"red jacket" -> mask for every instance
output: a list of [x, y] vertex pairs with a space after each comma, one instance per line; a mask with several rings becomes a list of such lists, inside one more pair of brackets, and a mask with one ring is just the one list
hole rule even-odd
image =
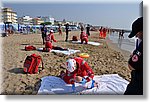
[[85, 32], [81, 32], [80, 37], [81, 40], [85, 38], [88, 38], [88, 36]]
[[83, 59], [79, 57], [75, 57], [77, 58], [73, 58], [76, 60], [78, 67], [75, 71], [71, 72], [70, 73], [67, 69], [65, 75], [62, 77], [64, 81], [68, 84], [74, 84], [75, 80], [75, 76], [80, 76], [86, 79], [87, 81], [87, 82], [93, 79], [94, 75], [93, 71], [92, 70], [88, 64], [88, 63], [83, 60]]
[[57, 42], [54, 37], [53, 33], [51, 33], [47, 35], [45, 39], [47, 41], [53, 42], [51, 41]]

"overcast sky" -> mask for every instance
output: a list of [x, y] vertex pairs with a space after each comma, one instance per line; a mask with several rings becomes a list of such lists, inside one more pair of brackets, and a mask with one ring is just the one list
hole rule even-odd
[[140, 12], [142, 8], [140, 6], [140, 0], [133, 2], [128, 1], [128, 2], [85, 2], [79, 3], [81, 2], [73, 2], [75, 3], [67, 2], [36, 2], [33, 0], [30, 3], [28, 0], [25, 2], [4, 2], [4, 0], [3, 0], [2, 5], [2, 6], [6, 7], [10, 7], [16, 12], [17, 12], [18, 17], [28, 15], [32, 17], [43, 16], [51, 16], [55, 18], [57, 20], [61, 20], [65, 19], [71, 21], [75, 21], [87, 23], [94, 25], [99, 25], [106, 26], [114, 28], [132, 29], [131, 28], [131, 23], [140, 16], [141, 13]]

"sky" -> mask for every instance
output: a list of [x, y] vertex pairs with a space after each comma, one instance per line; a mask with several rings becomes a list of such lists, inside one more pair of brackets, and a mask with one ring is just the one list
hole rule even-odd
[[141, 7], [140, 6], [140, 0], [133, 2], [128, 1], [128, 2], [84, 2], [45, 2], [36, 2], [33, 0], [30, 2], [27, 0], [25, 1], [27, 2], [8, 2], [9, 0], [6, 2], [3, 0], [2, 5], [2, 6], [7, 7], [11, 7], [16, 13], [17, 11], [17, 16], [20, 17], [27, 15], [32, 16], [30, 17], [45, 16], [51, 16], [55, 18], [57, 20], [62, 20], [64, 19], [69, 21], [73, 21], [82, 22], [88, 24], [101, 26], [105, 26], [113, 28], [131, 29], [131, 23], [140, 16]]

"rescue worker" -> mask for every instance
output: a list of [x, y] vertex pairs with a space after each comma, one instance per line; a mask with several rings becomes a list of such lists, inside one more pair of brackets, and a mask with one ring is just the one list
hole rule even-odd
[[67, 60], [66, 63], [67, 68], [66, 69], [66, 73], [63, 71], [61, 71], [60, 76], [67, 84], [72, 84], [72, 89], [75, 90], [75, 82], [80, 83], [83, 85], [90, 81], [91, 81], [93, 82], [93, 86], [90, 87], [92, 88], [94, 87], [94, 83], [96, 81], [93, 81], [94, 74], [92, 70], [86, 61], [85, 62], [82, 58], [78, 57], [75, 57], [77, 58], [72, 58]]
[[102, 32], [103, 30], [103, 34], [102, 36], [105, 40], [107, 33], [107, 29], [105, 28], [103, 28]]
[[80, 35], [81, 43], [82, 45], [85, 40], [85, 44], [89, 43], [88, 42], [88, 35], [83, 31], [82, 30]]
[[100, 35], [99, 36], [101, 39], [103, 36], [103, 30], [102, 32], [103, 28], [102, 26], [99, 30]]
[[143, 95], [143, 17], [139, 18], [133, 22], [132, 27], [132, 31], [128, 37], [131, 38], [135, 36], [136, 37], [141, 40], [139, 41], [141, 42], [139, 42], [137, 47], [136, 48], [133, 52], [128, 62], [128, 66], [131, 71], [131, 80], [127, 87], [127, 88], [124, 94], [127, 95]]
[[52, 49], [52, 41], [57, 42], [54, 37], [53, 31], [54, 32], [53, 30], [50, 30], [50, 34], [47, 35], [45, 39], [46, 43], [45, 44], [45, 48], [49, 48]]

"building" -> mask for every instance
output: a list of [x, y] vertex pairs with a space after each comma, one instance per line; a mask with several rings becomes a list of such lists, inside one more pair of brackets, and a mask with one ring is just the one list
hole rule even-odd
[[6, 23], [10, 23], [15, 24], [17, 23], [17, 13], [15, 12], [10, 8], [3, 8], [2, 11], [2, 22]]
[[46, 16], [41, 18], [44, 22], [51, 22], [52, 25], [54, 25], [54, 18], [53, 18], [49, 16]]
[[41, 23], [45, 23], [44, 22], [41, 18], [37, 17], [38, 18], [34, 18], [32, 19], [33, 25], [40, 25]]
[[34, 19], [29, 16], [22, 16], [24, 17], [19, 17], [18, 20], [18, 24], [28, 25], [32, 25], [33, 24], [32, 19]]

